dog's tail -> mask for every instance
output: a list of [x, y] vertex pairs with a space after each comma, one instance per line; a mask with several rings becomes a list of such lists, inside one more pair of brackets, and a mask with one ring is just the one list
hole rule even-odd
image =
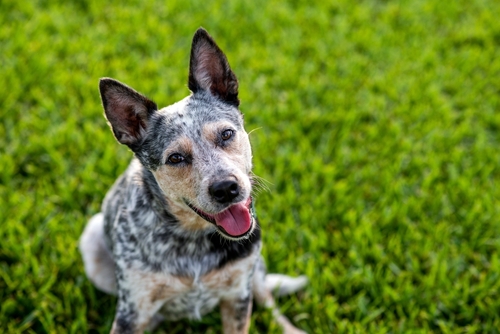
[[306, 286], [308, 282], [308, 278], [303, 275], [297, 277], [293, 277], [281, 274], [267, 274], [265, 277], [265, 285], [268, 290], [273, 292], [277, 296], [281, 296], [291, 294], [298, 291], [302, 289]]

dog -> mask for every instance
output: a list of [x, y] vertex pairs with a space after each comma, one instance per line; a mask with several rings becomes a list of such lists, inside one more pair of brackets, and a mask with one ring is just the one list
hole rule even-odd
[[273, 310], [273, 314], [286, 333], [305, 333], [292, 325], [276, 308], [272, 291], [282, 295], [294, 292], [306, 286], [307, 278], [303, 276], [294, 278], [277, 274], [267, 274], [261, 254], [261, 232], [254, 208], [252, 193], [255, 177], [252, 173], [252, 155], [248, 135], [243, 128], [243, 116], [239, 110], [238, 83], [225, 55], [206, 31], [200, 27], [193, 37], [190, 59], [188, 86], [192, 93], [184, 99], [159, 111], [155, 103], [126, 85], [109, 78], [101, 78], [99, 87], [105, 115], [117, 141], [129, 147], [135, 155], [128, 168], [117, 180], [104, 199], [101, 212], [92, 217], [82, 234], [79, 245], [87, 276], [98, 289], [117, 296], [117, 307], [111, 333], [140, 333], [152, 329], [163, 320], [173, 321], [183, 318], [198, 319], [219, 305], [224, 333], [248, 333], [253, 298], [260, 304]]

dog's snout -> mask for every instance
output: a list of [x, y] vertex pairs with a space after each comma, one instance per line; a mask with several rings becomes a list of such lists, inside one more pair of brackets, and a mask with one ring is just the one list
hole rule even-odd
[[223, 180], [225, 181], [214, 182], [209, 188], [209, 192], [212, 197], [218, 202], [224, 204], [222, 203], [227, 203], [231, 201], [239, 195], [240, 188], [237, 182], [230, 180]]

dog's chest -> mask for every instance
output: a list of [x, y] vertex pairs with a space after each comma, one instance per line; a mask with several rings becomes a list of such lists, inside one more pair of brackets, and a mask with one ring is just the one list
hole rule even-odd
[[142, 273], [136, 277], [138, 281], [137, 284], [143, 287], [147, 287], [150, 295], [146, 297], [154, 302], [158, 302], [163, 305], [160, 312], [167, 320], [177, 320], [183, 318], [199, 319], [205, 314], [214, 309], [222, 299], [226, 299], [245, 298], [250, 292], [250, 283], [255, 265], [256, 257], [253, 253], [251, 256], [229, 264], [220, 269], [215, 269], [203, 275], [196, 277], [185, 277], [162, 273]]

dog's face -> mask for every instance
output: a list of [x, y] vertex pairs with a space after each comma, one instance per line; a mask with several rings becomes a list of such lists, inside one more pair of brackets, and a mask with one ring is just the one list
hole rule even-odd
[[186, 229], [196, 230], [216, 227], [223, 236], [230, 239], [241, 239], [249, 236], [254, 228], [255, 222], [251, 214], [251, 150], [248, 136], [243, 127], [243, 119], [238, 107], [238, 82], [223, 53], [204, 29], [199, 29], [193, 39], [190, 64], [189, 87], [193, 94], [174, 105], [158, 110], [155, 103], [128, 87], [112, 79], [101, 79], [100, 89], [106, 116], [118, 141], [129, 146], [143, 165], [152, 172], [168, 203], [169, 209]]

